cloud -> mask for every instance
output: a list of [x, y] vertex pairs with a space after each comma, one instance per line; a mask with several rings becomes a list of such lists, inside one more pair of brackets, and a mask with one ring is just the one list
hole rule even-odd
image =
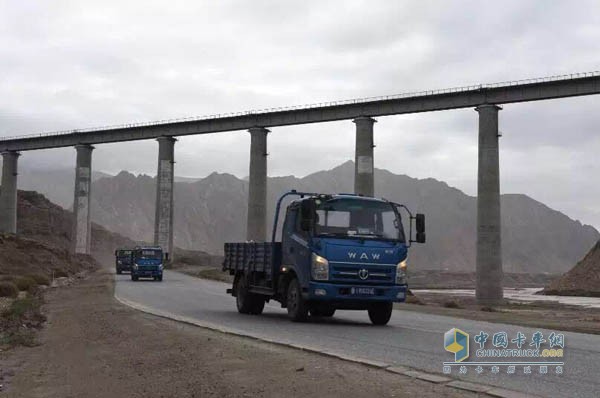
[[[119, 1], [73, 2], [64, 0], [47, 3], [0, 1], [0, 136], [211, 114], [468, 85], [598, 69], [600, 58], [596, 48], [600, 35], [600, 5], [596, 2], [504, 1], [500, 3], [474, 1], [342, 1], [239, 1], [199, 2]], [[522, 192], [600, 228], [599, 192], [589, 185], [599, 173], [598, 96], [508, 105], [500, 112], [502, 192]], [[477, 113], [470, 109], [422, 114], [381, 117], [375, 126], [376, 166], [398, 173], [443, 180], [473, 195], [476, 191], [477, 161]], [[269, 136], [269, 174], [274, 175], [304, 175], [354, 158], [354, 124], [350, 121], [275, 128]], [[215, 170], [243, 176], [248, 175], [249, 135], [246, 131], [181, 138], [176, 145], [177, 174], [189, 176], [204, 176]], [[124, 169], [154, 175], [157, 144], [151, 141], [98, 145], [94, 155], [94, 169], [115, 172]], [[31, 167], [73, 167], [75, 151], [69, 148], [25, 153], [20, 162]]]

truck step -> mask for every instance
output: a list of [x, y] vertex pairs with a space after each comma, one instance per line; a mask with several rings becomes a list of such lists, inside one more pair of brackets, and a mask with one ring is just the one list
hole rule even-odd
[[258, 286], [251, 286], [249, 290], [250, 290], [250, 292], [263, 295], [272, 296], [274, 293], [273, 289], [268, 287]]

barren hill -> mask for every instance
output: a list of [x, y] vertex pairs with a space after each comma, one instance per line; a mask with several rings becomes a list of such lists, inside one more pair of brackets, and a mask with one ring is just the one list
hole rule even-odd
[[[50, 201], [42, 195], [33, 191], [18, 191], [18, 197], [17, 224], [19, 236], [35, 240], [70, 252], [71, 243], [73, 214]], [[127, 247], [134, 246], [136, 242], [119, 234], [111, 232], [99, 225], [92, 223], [92, 256], [102, 263], [111, 263], [114, 259], [114, 250], [119, 247]]]
[[594, 247], [589, 251], [583, 259], [576, 264], [573, 268], [560, 278], [552, 282], [544, 291], [545, 294], [554, 295], [581, 296], [591, 296], [600, 297], [600, 241], [598, 241]]

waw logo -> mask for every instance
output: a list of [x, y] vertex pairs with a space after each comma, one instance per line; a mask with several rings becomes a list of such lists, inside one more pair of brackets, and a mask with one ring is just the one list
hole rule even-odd
[[469, 357], [469, 335], [461, 330], [456, 328], [453, 328], [446, 332], [444, 336], [444, 347], [446, 351], [450, 352], [455, 354], [455, 362], [461, 362]]
[[[362, 260], [368, 260], [370, 259], [367, 253], [362, 252], [358, 258]], [[372, 253], [371, 255], [371, 259], [374, 260], [379, 260], [380, 258], [380, 254], [376, 253]], [[348, 252], [348, 255], [350, 259], [356, 259], [357, 257], [357, 253], [355, 252]]]

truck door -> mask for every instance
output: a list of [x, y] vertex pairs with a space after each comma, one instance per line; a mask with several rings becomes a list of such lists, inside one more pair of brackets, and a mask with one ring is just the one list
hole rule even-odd
[[292, 267], [295, 270], [300, 282], [301, 286], [308, 287], [309, 273], [310, 250], [308, 244], [309, 237], [307, 232], [301, 230], [300, 225], [299, 207], [288, 208], [282, 234], [282, 266]]

